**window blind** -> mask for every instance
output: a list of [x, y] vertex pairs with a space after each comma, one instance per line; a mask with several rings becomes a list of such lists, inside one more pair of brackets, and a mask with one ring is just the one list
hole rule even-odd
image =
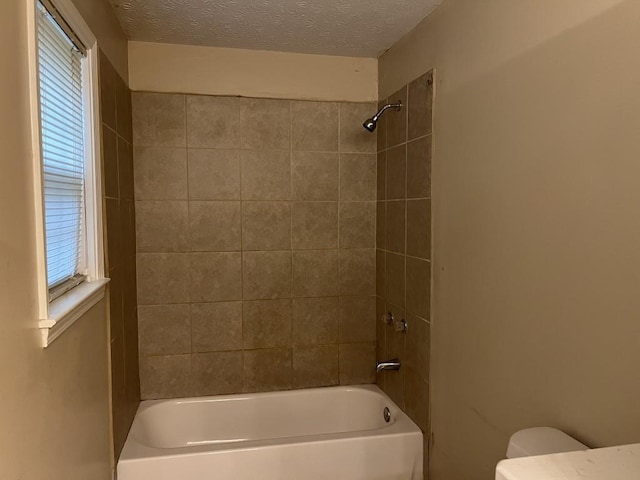
[[43, 5], [38, 3], [38, 38], [41, 126], [47, 270], [49, 290], [58, 289], [68, 282], [76, 284], [84, 269], [84, 175], [85, 155], [83, 89], [83, 55], [55, 21]]

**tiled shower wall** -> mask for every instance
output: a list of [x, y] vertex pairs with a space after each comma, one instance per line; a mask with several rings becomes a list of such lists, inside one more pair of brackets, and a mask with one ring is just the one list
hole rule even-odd
[[133, 116], [139, 315], [142, 398], [156, 398], [260, 391], [375, 382], [375, 226], [376, 204], [376, 136], [365, 132], [361, 122], [375, 111], [376, 104], [337, 103], [146, 93], [133, 93]]
[[105, 259], [107, 276], [111, 279], [109, 286], [110, 305], [109, 310], [110, 328], [114, 453], [118, 457], [127, 435], [140, 399], [138, 356], [138, 331], [136, 306], [135, 239], [132, 142], [131, 92], [104, 55], [100, 54], [100, 80], [104, 185], [103, 193], [106, 211], [105, 234]]
[[428, 72], [380, 103], [396, 103], [399, 99], [405, 107], [400, 111], [387, 111], [378, 129], [378, 136], [376, 288], [378, 320], [387, 312], [391, 312], [397, 320], [404, 319], [408, 322], [408, 333], [400, 333], [378, 321], [377, 326], [377, 360], [399, 358], [402, 363], [402, 370], [385, 372], [378, 377], [378, 384], [417, 424], [424, 431], [425, 445], [425, 473], [428, 460], [429, 418], [430, 297], [431, 275], [431, 145], [433, 90], [433, 72]]

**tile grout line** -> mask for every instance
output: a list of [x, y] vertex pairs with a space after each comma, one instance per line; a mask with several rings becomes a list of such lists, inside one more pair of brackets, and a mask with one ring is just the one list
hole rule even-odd
[[339, 316], [341, 302], [340, 297], [341, 290], [340, 286], [341, 282], [340, 279], [341, 263], [342, 259], [341, 250], [341, 234], [340, 229], [341, 217], [342, 193], [341, 178], [342, 164], [341, 131], [341, 104], [336, 102], [337, 114], [337, 142], [338, 164], [338, 173], [337, 180], [338, 184], [337, 225], [337, 259], [336, 272], [338, 304], [337, 334], [338, 346], [338, 384], [341, 384], [341, 376], [342, 364], [340, 342], [340, 314]]
[[[187, 99], [185, 95], [184, 100], [184, 113], [185, 151], [185, 160], [187, 187], [186, 197], [187, 209], [187, 242], [189, 253], [191, 250], [191, 216], [190, 193], [189, 170], [188, 125], [188, 116]], [[190, 359], [193, 354], [193, 326], [191, 320], [192, 305], [191, 292], [191, 259], [188, 255], [187, 259], [187, 263], [189, 266], [189, 317], [190, 342]], [[190, 371], [191, 381], [193, 381], [193, 363], [191, 360], [190, 367]]]
[[291, 358], [290, 363], [291, 371], [290, 384], [293, 388], [294, 367], [293, 356], [293, 340], [292, 336], [293, 314], [293, 281], [294, 277], [293, 238], [293, 157], [293, 111], [292, 102], [290, 99], [288, 103], [289, 115], [289, 196], [290, 206], [289, 210], [290, 216], [290, 233], [289, 237], [290, 245], [290, 271], [289, 294], [290, 298], [289, 305], [290, 316], [289, 333], [289, 346]]
[[[241, 370], [240, 374], [241, 382], [240, 390], [244, 393], [246, 384], [245, 365], [245, 313], [244, 282], [244, 203], [242, 183], [242, 174], [243, 170], [242, 165], [242, 149], [237, 150], [239, 186], [240, 224], [240, 290], [239, 294], [240, 298], [240, 306], [241, 320], [240, 324], [241, 332]], [[242, 106], [238, 113], [239, 118], [240, 142], [240, 146], [242, 146]]]

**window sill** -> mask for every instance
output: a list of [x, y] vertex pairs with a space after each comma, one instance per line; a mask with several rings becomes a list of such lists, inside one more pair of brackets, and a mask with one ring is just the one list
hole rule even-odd
[[110, 279], [101, 279], [95, 281], [83, 283], [66, 293], [49, 304], [48, 319], [40, 320], [39, 325], [42, 338], [43, 348], [47, 347], [88, 311], [92, 307], [104, 298], [106, 286]]

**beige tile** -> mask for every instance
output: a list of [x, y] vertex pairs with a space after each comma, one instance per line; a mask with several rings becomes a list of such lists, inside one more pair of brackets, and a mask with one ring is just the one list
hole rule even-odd
[[382, 361], [386, 360], [385, 356], [386, 350], [386, 330], [388, 327], [386, 323], [382, 320], [384, 315], [387, 313], [384, 299], [380, 297], [376, 297], [376, 358], [378, 361]]
[[136, 240], [135, 225], [136, 221], [135, 212], [135, 202], [122, 199], [124, 200], [120, 200], [120, 247], [122, 250], [121, 255], [123, 259], [130, 261], [135, 256], [136, 250]]
[[390, 251], [401, 253], [405, 253], [405, 233], [406, 229], [405, 225], [406, 215], [406, 201], [402, 200], [395, 201], [390, 201], [386, 202], [386, 218], [385, 222], [386, 232], [386, 249]]
[[338, 244], [338, 202], [294, 202], [292, 212], [292, 245], [294, 249], [324, 249], [337, 248]]
[[122, 300], [123, 278], [122, 267], [118, 268], [113, 268], [109, 270], [108, 275], [110, 281], [108, 285], [109, 301], [109, 339], [110, 341], [117, 337], [122, 337], [123, 333], [123, 313]]
[[131, 334], [134, 341], [135, 348], [137, 349], [137, 301], [136, 274], [135, 257], [132, 257], [121, 266], [122, 294], [123, 330], [126, 341]]
[[121, 214], [120, 201], [117, 199], [107, 198], [105, 202], [106, 206], [106, 224], [107, 244], [105, 245], [107, 253], [108, 264], [109, 268], [112, 268], [122, 264], [124, 260], [122, 257], [121, 252], [122, 232], [120, 214]]
[[391, 253], [386, 253], [386, 298], [387, 302], [403, 308], [405, 304], [405, 256]]
[[338, 200], [338, 153], [314, 152], [294, 152], [292, 155], [292, 196], [294, 200], [318, 200], [323, 201]]
[[118, 138], [118, 158], [119, 194], [121, 198], [132, 200], [134, 199], [134, 183], [133, 160], [132, 146], [121, 138]]
[[[425, 480], [428, 480], [429, 476], [431, 462], [430, 461], [430, 451], [429, 444], [431, 435], [427, 432], [431, 432], [430, 423], [425, 431], [427, 434], [423, 436], [423, 469]], [[428, 421], [430, 422], [430, 417]]]
[[188, 149], [188, 176], [189, 198], [193, 200], [240, 200], [240, 152], [236, 150]]
[[108, 125], [111, 129], [116, 130], [116, 71], [102, 51], [99, 56], [99, 83], [101, 110], [101, 121]]
[[338, 151], [338, 104], [326, 102], [296, 101], [291, 103], [292, 137], [292, 145], [294, 150], [335, 152]]
[[386, 202], [382, 201], [378, 201], [376, 204], [376, 248], [386, 249]]
[[341, 202], [340, 207], [340, 248], [374, 248], [376, 245], [376, 202]]
[[339, 273], [339, 295], [375, 295], [375, 249], [355, 249], [353, 250], [340, 250]]
[[243, 252], [243, 296], [244, 300], [261, 299], [288, 298], [291, 294], [291, 251], [256, 252]]
[[190, 269], [190, 283], [191, 301], [195, 303], [202, 303], [220, 301], [240, 300], [242, 298], [241, 257], [240, 252], [226, 252], [222, 253], [189, 253]]
[[407, 134], [407, 113], [408, 109], [407, 102], [407, 88], [403, 86], [403, 88], [389, 97], [389, 102], [392, 103], [402, 102], [403, 108], [399, 111], [392, 109], [384, 114], [388, 116], [387, 121], [387, 148], [406, 142]]
[[237, 251], [241, 249], [241, 206], [239, 201], [190, 201], [189, 206], [189, 228], [190, 250], [195, 251]]
[[243, 360], [241, 351], [232, 351], [228, 352], [198, 353], [191, 355], [191, 369], [193, 388], [193, 395], [200, 396], [237, 393], [242, 392], [242, 378]]
[[191, 355], [187, 354], [183, 355], [175, 355], [144, 357], [140, 359], [140, 368], [141, 396], [143, 400], [181, 397], [190, 396], [192, 391], [191, 372]]
[[221, 97], [188, 95], [186, 99], [187, 125], [187, 143], [188, 147], [205, 148], [231, 149], [240, 147], [240, 102], [238, 98], [232, 97]]
[[406, 196], [406, 145], [402, 144], [387, 151], [386, 193], [386, 197], [388, 200], [397, 199], [404, 199]]
[[429, 384], [413, 372], [409, 370], [405, 372], [405, 411], [409, 416], [418, 426], [424, 432], [429, 432], [428, 419], [429, 421]]
[[430, 72], [423, 75], [409, 84], [408, 91], [408, 138], [413, 139], [431, 133], [432, 127], [432, 104], [433, 96], [432, 73]]
[[154, 304], [188, 303], [190, 299], [189, 290], [189, 265], [188, 254], [176, 253], [138, 253], [137, 258], [137, 288], [139, 305]]
[[335, 296], [337, 293], [337, 268], [338, 258], [336, 250], [310, 250], [306, 251], [293, 251], [293, 278], [292, 297], [312, 297]]
[[377, 149], [377, 145], [376, 134], [367, 131], [362, 125], [365, 120], [371, 117], [375, 114], [377, 107], [376, 103], [372, 102], [366, 103], [340, 103], [340, 151], [350, 153], [375, 153]]
[[285, 100], [245, 98], [240, 100], [241, 130], [241, 145], [242, 149], [259, 150], [288, 150], [290, 146], [290, 102]]
[[296, 388], [303, 388], [327, 386], [338, 385], [339, 381], [339, 353], [337, 345], [326, 345], [320, 346], [297, 347], [293, 349], [293, 386]]
[[361, 384], [375, 383], [375, 343], [371, 342], [368, 343], [340, 344], [339, 349], [340, 373], [340, 385]]
[[178, 305], [142, 305], [138, 307], [139, 336], [140, 354], [143, 356], [191, 353], [191, 335], [190, 312], [188, 303]]
[[260, 392], [289, 389], [292, 385], [292, 353], [290, 348], [275, 348], [268, 349], [244, 351], [244, 364], [243, 375], [244, 383], [243, 390], [246, 392]]
[[[405, 378], [406, 368], [402, 368], [398, 371], [387, 371], [383, 372], [386, 392], [398, 406], [404, 409], [405, 397]], [[405, 343], [406, 335], [400, 332], [396, 332], [393, 328], [387, 326], [386, 335], [386, 344], [385, 359], [399, 358], [402, 363], [405, 358]], [[396, 319], [400, 320], [405, 318], [404, 312], [394, 307], [387, 308], [391, 311]]]
[[385, 269], [386, 265], [386, 255], [383, 250], [377, 249], [376, 252], [376, 295], [383, 298], [386, 296], [386, 273]]
[[372, 154], [340, 154], [340, 199], [344, 201], [371, 201], [376, 199], [376, 195], [377, 156]]
[[242, 246], [244, 250], [285, 250], [291, 248], [291, 206], [289, 202], [243, 202], [242, 213]]
[[217, 302], [215, 303], [197, 303], [191, 304], [191, 339], [193, 352], [206, 352], [238, 350], [242, 349], [242, 302]]
[[134, 92], [132, 98], [133, 130], [133, 141], [135, 146], [176, 147], [186, 147], [186, 134], [185, 99], [184, 95]]
[[132, 107], [131, 92], [125, 82], [116, 74], [116, 118], [117, 130], [120, 135], [130, 143], [132, 142]]
[[105, 192], [105, 196], [113, 198], [119, 197], [118, 159], [117, 154], [117, 136], [111, 129], [103, 125], [102, 130], [102, 157]]
[[120, 406], [124, 401], [125, 391], [126, 387], [125, 376], [126, 376], [125, 369], [125, 363], [123, 342], [122, 338], [118, 337], [111, 344], [111, 376], [112, 374], [111, 382], [113, 390], [113, 397], [118, 403]]
[[409, 329], [406, 335], [405, 352], [405, 367], [413, 372], [423, 381], [429, 381], [430, 367], [430, 325], [424, 320], [413, 315], [408, 316]]
[[286, 151], [241, 151], [242, 196], [243, 200], [289, 200], [291, 195], [290, 178], [290, 154]]
[[[385, 345], [384, 340], [385, 330], [385, 326], [379, 320], [376, 324], [377, 333], [376, 352], [376, 361], [378, 362], [387, 360], [384, 354]], [[376, 383], [378, 387], [385, 391], [385, 376], [380, 374], [376, 374]]]
[[337, 343], [338, 339], [338, 297], [327, 297], [325, 298], [295, 298], [292, 302], [292, 333], [293, 345], [307, 345], [330, 344]]
[[138, 201], [135, 206], [136, 210], [136, 244], [139, 252], [183, 252], [188, 250], [188, 222], [189, 214], [187, 201]]
[[376, 318], [376, 297], [372, 296], [360, 297], [362, 296], [352, 296], [348, 297], [340, 297], [339, 314], [339, 337], [341, 343], [372, 342], [376, 342], [376, 330], [375, 326]]
[[431, 257], [431, 200], [407, 200], [407, 254], [413, 256], [428, 259]]
[[[376, 130], [377, 146], [377, 151], [381, 151], [387, 148], [387, 130], [388, 118], [386, 113], [379, 119]], [[387, 104], [387, 99], [383, 99], [378, 102], [377, 111], [378, 111]], [[373, 114], [368, 117], [367, 118], [373, 117]]]
[[406, 292], [407, 310], [423, 318], [430, 318], [430, 306], [431, 266], [430, 262], [409, 257], [406, 258]]
[[377, 154], [377, 175], [377, 185], [376, 189], [377, 197], [376, 195], [377, 200], [386, 200], [386, 164], [387, 152], [382, 151]]
[[187, 200], [187, 173], [186, 150], [182, 148], [170, 148], [136, 147], [134, 151], [134, 168], [135, 196], [136, 200]]
[[407, 144], [407, 198], [422, 198], [431, 196], [431, 136], [412, 141]]
[[245, 349], [271, 348], [274, 347], [287, 347], [291, 345], [291, 326], [292, 320], [291, 299], [279, 299], [272, 300], [245, 301], [243, 307], [243, 345]]

